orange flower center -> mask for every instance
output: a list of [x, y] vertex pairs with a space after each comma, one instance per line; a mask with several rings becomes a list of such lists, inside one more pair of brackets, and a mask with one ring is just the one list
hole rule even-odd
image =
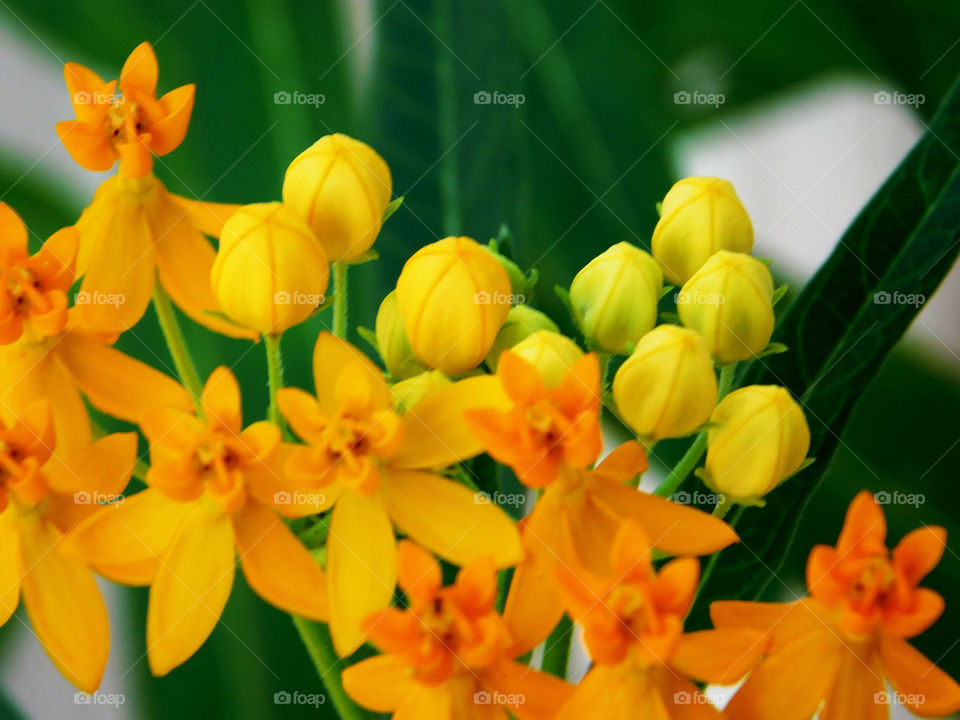
[[882, 606], [886, 603], [888, 593], [895, 581], [896, 574], [887, 557], [874, 557], [867, 561], [859, 576], [852, 583], [849, 590], [849, 597], [852, 608], [861, 614], [868, 614], [875, 608]]
[[403, 441], [403, 427], [399, 416], [391, 410], [382, 410], [369, 413], [358, 412], [347, 403], [342, 403], [332, 417], [319, 419], [317, 423], [318, 433], [313, 439], [313, 446], [326, 470], [323, 474], [332, 482], [333, 477], [326, 474], [331, 471], [335, 474], [335, 478], [346, 486], [365, 493], [372, 493], [379, 487], [380, 473], [378, 460], [389, 458], [399, 450]]
[[104, 131], [114, 146], [134, 141], [139, 140], [141, 135], [149, 132], [148, 119], [138, 103], [118, 93], [106, 114]]
[[40, 502], [46, 495], [49, 490], [48, 484], [40, 469], [41, 462], [15, 443], [0, 437], [0, 513], [8, 507], [12, 495], [23, 504], [33, 506]]

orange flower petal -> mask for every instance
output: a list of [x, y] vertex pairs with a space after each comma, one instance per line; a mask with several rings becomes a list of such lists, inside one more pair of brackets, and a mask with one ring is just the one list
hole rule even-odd
[[115, 144], [116, 152], [119, 157], [121, 170], [124, 175], [130, 178], [142, 178], [152, 171], [153, 165], [153, 157], [149, 144], [150, 140], [149, 135], [145, 134], [132, 141]]
[[425, 604], [431, 602], [436, 595], [442, 585], [442, 580], [440, 564], [432, 555], [408, 540], [402, 540], [397, 547], [398, 583], [414, 604]]
[[682, 636], [669, 664], [684, 675], [703, 682], [727, 685], [735, 683], [748, 673], [764, 654], [766, 642], [762, 633], [746, 629], [727, 629], [723, 630], [709, 630], [688, 633]]
[[920, 588], [911, 593], [911, 600], [909, 606], [903, 608], [895, 607], [885, 609], [883, 620], [883, 631], [896, 637], [909, 638], [920, 634], [930, 627], [942, 614], [945, 608], [944, 599], [935, 591], [924, 588]]
[[553, 676], [518, 663], [505, 661], [496, 663], [480, 673], [480, 681], [485, 688], [508, 698], [519, 698], [520, 702], [508, 706], [511, 713], [521, 720], [551, 720], [556, 717], [560, 709], [573, 694], [573, 686]]
[[543, 381], [535, 366], [519, 356], [506, 350], [499, 358], [497, 375], [502, 383], [506, 395], [518, 405], [525, 405], [533, 402], [544, 394], [544, 388]]
[[84, 122], [89, 122], [103, 112], [101, 107], [112, 93], [112, 84], [108, 91], [101, 96], [96, 95], [104, 88], [105, 83], [99, 75], [85, 66], [72, 62], [67, 62], [64, 67], [64, 78], [70, 98], [77, 120]]
[[960, 685], [922, 654], [904, 640], [883, 635], [880, 645], [880, 656], [884, 671], [894, 689], [901, 695], [897, 699], [914, 713], [923, 717], [938, 717], [957, 712], [960, 708]]
[[285, 524], [267, 506], [249, 500], [233, 518], [234, 533], [244, 575], [253, 590], [270, 603], [288, 613], [319, 621], [326, 620], [328, 615], [325, 578], [316, 561]]
[[189, 659], [205, 641], [219, 621], [233, 585], [235, 558], [233, 531], [229, 517], [205, 499], [193, 506], [190, 513], [181, 523], [175, 538], [163, 557], [150, 591], [147, 624], [147, 653], [151, 670], [155, 676], [162, 676]]
[[700, 575], [699, 561], [695, 558], [677, 558], [664, 565], [660, 570], [654, 583], [654, 592], [659, 606], [675, 615], [682, 617], [688, 613], [695, 597]]
[[194, 102], [195, 90], [195, 85], [189, 84], [175, 89], [162, 96], [158, 101], [163, 114], [162, 119], [151, 124], [150, 128], [151, 140], [151, 150], [158, 156], [166, 155], [180, 145], [185, 137], [191, 116]]
[[937, 566], [946, 547], [946, 529], [936, 526], [926, 526], [914, 530], [904, 536], [893, 551], [892, 558], [895, 568], [900, 571], [908, 582], [916, 584]]
[[336, 380], [345, 368], [354, 363], [359, 364], [363, 379], [368, 385], [372, 397], [371, 402], [375, 408], [384, 409], [391, 407], [390, 393], [381, 371], [362, 352], [346, 341], [336, 337], [327, 331], [322, 331], [318, 337], [314, 351], [313, 360], [314, 380], [320, 407], [323, 412], [331, 415], [337, 410], [338, 400], [334, 394]]
[[344, 689], [353, 700], [362, 706], [379, 713], [389, 713], [396, 709], [415, 688], [415, 683], [409, 666], [396, 656], [387, 654], [371, 657], [343, 670], [341, 677]]
[[61, 141], [73, 159], [85, 169], [97, 172], [102, 172], [111, 169], [118, 156], [102, 127], [94, 124], [87, 124], [78, 120], [58, 122], [55, 127], [57, 133]]
[[26, 258], [28, 250], [28, 235], [27, 228], [18, 214], [6, 202], [0, 202], [0, 264], [7, 265], [13, 261]]
[[843, 527], [836, 548], [841, 555], [846, 555], [856, 547], [859, 552], [868, 553], [886, 553], [885, 541], [886, 535], [886, 521], [882, 510], [870, 493], [866, 491], [862, 491], [857, 495], [848, 508]]
[[612, 451], [597, 465], [594, 472], [614, 482], [624, 483], [634, 478], [648, 469], [649, 465], [646, 452], [642, 446], [634, 440], [623, 443]]
[[204, 416], [207, 421], [229, 432], [240, 433], [242, 423], [240, 389], [235, 377], [227, 367], [221, 365], [211, 373], [205, 384], [202, 392], [201, 401]]
[[123, 65], [120, 76], [121, 87], [128, 86], [151, 96], [155, 94], [158, 77], [158, 65], [156, 56], [149, 42], [143, 42], [132, 51]]
[[61, 534], [52, 526], [35, 515], [24, 515], [20, 523], [23, 561], [27, 571], [22, 581], [23, 599], [35, 633], [54, 664], [79, 689], [92, 694], [99, 685], [107, 662], [109, 648], [109, 628], [106, 608], [92, 572], [78, 561], [63, 555], [57, 547]]
[[18, 605], [23, 567], [21, 557], [20, 534], [16, 511], [2, 511], [0, 515], [0, 627], [12, 616]]
[[889, 708], [884, 702], [878, 702], [885, 690], [882, 669], [874, 656], [867, 661], [851, 653], [847, 653], [841, 662], [825, 704], [819, 716], [819, 720], [887, 720], [889, 716]]
[[710, 605], [711, 620], [716, 628], [741, 628], [750, 629], [768, 634], [771, 644], [769, 650], [771, 654], [778, 652], [786, 645], [799, 638], [825, 628], [806, 601], [790, 603], [767, 603], [743, 601], [717, 601]]
[[606, 720], [634, 720], [639, 717], [648, 720], [669, 720], [670, 716], [659, 695], [645, 680], [644, 676], [631, 671], [628, 663], [616, 666], [595, 665], [574, 690], [571, 698], [560, 711], [557, 720], [581, 720], [585, 718], [602, 718]]

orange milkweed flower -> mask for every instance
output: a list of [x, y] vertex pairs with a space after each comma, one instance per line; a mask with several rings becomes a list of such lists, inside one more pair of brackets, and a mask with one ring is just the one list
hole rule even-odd
[[[861, 492], [851, 503], [836, 547], [821, 545], [812, 549], [807, 566], [808, 597], [795, 603], [714, 602], [710, 612], [716, 627], [750, 627], [770, 635], [769, 653], [725, 709], [731, 720], [806, 720], [820, 708], [820, 720], [887, 720], [891, 703], [901, 704], [922, 717], [942, 717], [960, 710], [960, 685], [905, 641], [927, 629], [941, 614], [945, 604], [938, 594], [917, 584], [938, 564], [947, 540], [943, 528], [927, 526], [908, 533], [891, 552], [886, 547], [886, 522], [882, 511], [868, 492]], [[887, 693], [887, 681], [895, 692]]]
[[514, 469], [522, 483], [545, 490], [522, 526], [526, 559], [516, 570], [504, 615], [518, 631], [518, 641], [527, 649], [542, 641], [563, 615], [563, 605], [553, 582], [556, 565], [583, 566], [598, 572], [607, 572], [608, 548], [624, 520], [633, 519], [653, 538], [655, 547], [670, 554], [698, 555], [712, 553], [737, 540], [735, 532], [724, 522], [700, 511], [639, 491], [626, 483], [647, 469], [646, 452], [635, 441], [622, 444], [594, 469], [588, 469], [600, 455], [600, 378], [596, 354], [587, 354], [573, 363], [558, 388], [546, 388], [536, 368], [509, 351], [501, 354], [497, 373], [513, 405], [505, 410], [490, 407], [469, 410], [464, 417], [489, 454]]
[[13, 615], [21, 595], [34, 632], [57, 669], [78, 688], [91, 694], [99, 686], [109, 654], [109, 628], [106, 608], [91, 568], [63, 552], [63, 536], [82, 518], [112, 513], [115, 506], [103, 508], [104, 501], [119, 501], [136, 463], [137, 442], [136, 433], [112, 434], [77, 450], [63, 453], [57, 440], [48, 402], [41, 400], [34, 402], [20, 417], [0, 427], [0, 626]]
[[64, 228], [52, 235], [35, 255], [29, 255], [27, 229], [18, 215], [6, 203], [0, 203], [0, 416], [10, 420], [40, 397], [50, 401], [60, 451], [82, 448], [91, 442], [90, 422], [81, 391], [97, 409], [134, 423], [147, 408], [173, 405], [187, 409], [193, 405], [189, 395], [175, 380], [109, 346], [102, 336], [92, 333], [81, 322], [74, 308], [68, 309], [68, 292], [73, 283], [78, 239], [74, 227]]
[[219, 306], [209, 284], [215, 253], [203, 234], [218, 236], [222, 226], [238, 206], [193, 201], [171, 194], [152, 173], [153, 155], [162, 156], [174, 150], [184, 140], [193, 105], [194, 85], [183, 86], [155, 99], [158, 71], [157, 58], [148, 42], [135, 47], [123, 66], [119, 81], [104, 82], [94, 71], [75, 63], [66, 63], [64, 72], [77, 120], [57, 123], [57, 133], [72, 157], [84, 168], [96, 171], [108, 171], [119, 158], [119, 174], [103, 182], [76, 225], [81, 237], [76, 271], [83, 276], [81, 295], [91, 300], [79, 308], [87, 327], [105, 333], [122, 332], [138, 322], [149, 304], [157, 278], [179, 307], [195, 321], [216, 332], [234, 337], [252, 337], [256, 334], [218, 317]]
[[276, 426], [263, 420], [242, 429], [240, 390], [232, 373], [221, 366], [208, 378], [201, 397], [202, 417], [171, 408], [146, 414], [140, 425], [150, 442], [151, 466], [146, 478], [149, 488], [131, 497], [117, 511], [94, 517], [80, 525], [68, 538], [68, 550], [99, 567], [104, 575], [118, 582], [150, 586], [147, 626], [147, 654], [152, 673], [162, 676], [191, 657], [215, 628], [232, 589], [237, 554], [248, 583], [262, 598], [286, 612], [316, 620], [328, 617], [323, 573], [310, 554], [278, 516], [276, 512], [296, 513], [300, 508], [287, 507], [290, 489], [270, 466], [281, 450], [281, 433]]
[[496, 567], [489, 557], [482, 557], [463, 567], [452, 586], [442, 587], [441, 568], [431, 555], [407, 540], [398, 545], [398, 581], [409, 602], [409, 609], [389, 608], [373, 614], [365, 623], [373, 642], [385, 653], [349, 667], [341, 674], [345, 690], [362, 705], [377, 712], [393, 713], [393, 718], [431, 718], [437, 720], [508, 720], [507, 710], [521, 720], [552, 720], [571, 693], [572, 688], [562, 680], [515, 662], [509, 628], [494, 607], [497, 590]]
[[374, 612], [390, 606], [397, 575], [394, 528], [453, 563], [461, 565], [488, 554], [498, 568], [517, 564], [521, 555], [520, 538], [512, 521], [501, 509], [480, 502], [469, 488], [434, 472], [481, 452], [480, 444], [461, 421], [465, 408], [505, 400], [495, 378], [482, 375], [439, 388], [401, 415], [394, 410], [389, 389], [380, 370], [354, 346], [324, 331], [317, 339], [313, 360], [316, 397], [296, 388], [282, 388], [277, 395], [279, 409], [306, 446], [295, 446], [284, 468], [293, 484], [323, 493], [317, 512], [333, 507], [327, 543], [326, 565], [332, 639], [339, 655], [351, 654], [364, 640], [363, 621]]
[[683, 634], [683, 621], [695, 597], [699, 576], [699, 562], [691, 558], [674, 559], [655, 572], [651, 563], [651, 544], [638, 524], [629, 521], [622, 526], [610, 548], [609, 572], [600, 577], [582, 569], [575, 572], [567, 567], [558, 571], [558, 581], [569, 613], [584, 629], [583, 638], [594, 664], [558, 715], [558, 720], [578, 720], [585, 717], [623, 720], [634, 718], [660, 718], [664, 720], [688, 720], [724, 717], [706, 701], [691, 679], [708, 683], [731, 684], [739, 680], [757, 663], [766, 648], [763, 633], [748, 629], [710, 630]]

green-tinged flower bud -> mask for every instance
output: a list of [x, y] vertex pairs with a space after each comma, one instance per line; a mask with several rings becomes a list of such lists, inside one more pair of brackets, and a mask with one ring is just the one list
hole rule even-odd
[[489, 246], [484, 246], [501, 265], [507, 274], [509, 279], [514, 297], [514, 304], [519, 305], [529, 301], [531, 299], [526, 297], [529, 287], [528, 279], [521, 269], [513, 260], [494, 250]]
[[286, 172], [282, 189], [283, 201], [304, 217], [326, 250], [331, 261], [352, 261], [367, 252], [373, 244], [381, 228], [383, 214], [389, 204], [392, 192], [392, 182], [389, 167], [379, 154], [364, 143], [342, 134], [332, 134], [321, 138], [292, 161]]
[[412, 408], [436, 390], [451, 384], [451, 380], [439, 370], [424, 372], [401, 381], [391, 386], [390, 390], [394, 407], [401, 413]]
[[513, 347], [511, 351], [533, 365], [539, 372], [546, 387], [555, 387], [559, 386], [570, 366], [583, 355], [583, 351], [570, 339], [556, 332], [546, 330], [542, 330], [532, 334]]
[[518, 305], [511, 308], [503, 325], [496, 337], [492, 346], [486, 357], [486, 362], [492, 371], [496, 371], [500, 354], [505, 350], [511, 349], [518, 343], [539, 330], [548, 330], [554, 332], [559, 332], [558, 326], [545, 314], [527, 305]]
[[626, 242], [622, 242], [613, 246], [587, 264], [575, 277], [569, 290], [572, 308], [582, 332], [601, 349], [611, 353], [624, 354], [654, 327], [657, 317], [657, 306], [662, 290], [662, 274], [658, 263], [647, 253]]
[[219, 247], [211, 273], [212, 288], [225, 314], [236, 324], [267, 334], [280, 334], [288, 328], [309, 318], [324, 301], [329, 269], [324, 249], [299, 215], [281, 203], [274, 202], [248, 205], [239, 208], [222, 227]]
[[704, 479], [711, 488], [727, 496], [727, 500], [753, 504], [800, 468], [809, 450], [810, 434], [803, 411], [785, 388], [778, 386], [755, 386], [735, 390], [718, 404], [710, 419], [715, 425], [708, 432], [708, 448]]
[[726, 251], [720, 251], [709, 258], [702, 268], [689, 279], [677, 296], [677, 307], [682, 324], [703, 334], [713, 356], [723, 363], [745, 360], [765, 349], [769, 343], [775, 325], [772, 299], [774, 287], [771, 275], [766, 265], [748, 255]]
[[711, 358], [703, 338], [694, 331], [671, 325], [661, 325], [644, 336], [631, 355], [617, 371], [612, 388], [619, 416], [641, 438], [652, 441], [689, 435], [708, 420], [716, 404], [718, 386]]
[[751, 252], [754, 239], [753, 227], [748, 214], [728, 181], [709, 177], [691, 177], [679, 181], [669, 190], [662, 203], [661, 216], [655, 228], [652, 240], [652, 252], [662, 265], [664, 274], [669, 281], [676, 284], [683, 284], [716, 252], [723, 249], [744, 253]]
[[427, 368], [417, 358], [409, 342], [399, 312], [395, 289], [385, 297], [381, 304], [376, 318], [375, 331], [379, 353], [390, 375], [400, 380], [410, 378], [424, 372]]
[[484, 360], [506, 318], [512, 303], [511, 286], [506, 272], [489, 251], [468, 237], [451, 237], [430, 244], [420, 249], [405, 263], [397, 283], [397, 302], [410, 344], [419, 359], [429, 367], [441, 370], [451, 376], [464, 373], [474, 368]]

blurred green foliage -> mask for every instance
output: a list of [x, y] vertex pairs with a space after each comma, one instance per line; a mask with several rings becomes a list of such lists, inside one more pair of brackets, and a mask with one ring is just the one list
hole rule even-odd
[[[191, 0], [130, 3], [126, 0], [5, 0], [0, 23], [55, 60], [86, 63], [106, 77], [115, 76], [129, 51], [143, 39], [153, 42], [160, 61], [160, 91], [195, 81], [198, 95], [189, 134], [180, 149], [157, 163], [157, 173], [174, 192], [215, 201], [248, 202], [278, 199], [284, 170], [292, 157], [328, 131], [346, 132], [371, 144], [389, 161], [403, 206], [390, 220], [377, 244], [382, 260], [355, 268], [351, 278], [352, 325], [372, 326], [376, 307], [413, 249], [454, 232], [486, 240], [505, 222], [513, 231], [513, 256], [524, 269], [537, 265], [543, 278], [535, 303], [573, 331], [550, 287], [568, 284], [579, 267], [610, 244], [624, 239], [646, 247], [656, 219], [655, 206], [674, 178], [669, 160], [672, 137], [824, 74], [853, 73], [871, 83], [927, 96], [919, 111], [926, 122], [957, 74], [960, 4], [947, 0], [914, 3], [810, 0], [644, 3], [615, 0], [551, 3], [546, 0], [383, 0], [334, 2]], [[847, 501], [862, 487], [926, 493], [925, 506], [890, 508], [893, 538], [924, 521], [959, 531], [952, 491], [960, 461], [956, 439], [957, 372], [945, 372], [903, 349], [891, 358], [855, 413], [782, 573], [784, 584], [798, 586], [811, 543], [835, 539]], [[279, 690], [316, 692], [322, 689], [288, 619], [252, 596], [239, 580], [220, 627], [196, 657], [165, 679], [154, 681], [141, 661], [125, 677], [147, 700], [137, 716], [156, 718], [332, 717], [332, 710], [276, 706], [272, 694]], [[33, 160], [0, 153], [0, 189], [40, 237], [76, 219], [84, 201], [59, 178], [28, 171]], [[263, 417], [266, 404], [265, 364], [261, 347], [213, 336], [183, 320], [203, 375], [226, 361], [240, 377], [248, 419]], [[958, 557], [950, 551], [929, 583], [953, 601], [935, 630], [919, 640], [920, 647], [955, 676], [960, 675]], [[310, 356], [317, 329], [330, 322], [327, 312], [284, 336], [288, 383], [311, 387]], [[154, 318], [150, 313], [119, 347], [159, 367], [172, 365]], [[690, 86], [727, 95], [722, 111], [673, 104], [673, 93]], [[322, 106], [275, 104], [277, 91], [324, 94]], [[524, 94], [521, 106], [474, 104], [479, 91]], [[146, 594], [129, 590], [129, 628], [143, 628]], [[136, 657], [144, 651], [142, 633], [126, 630]]]

